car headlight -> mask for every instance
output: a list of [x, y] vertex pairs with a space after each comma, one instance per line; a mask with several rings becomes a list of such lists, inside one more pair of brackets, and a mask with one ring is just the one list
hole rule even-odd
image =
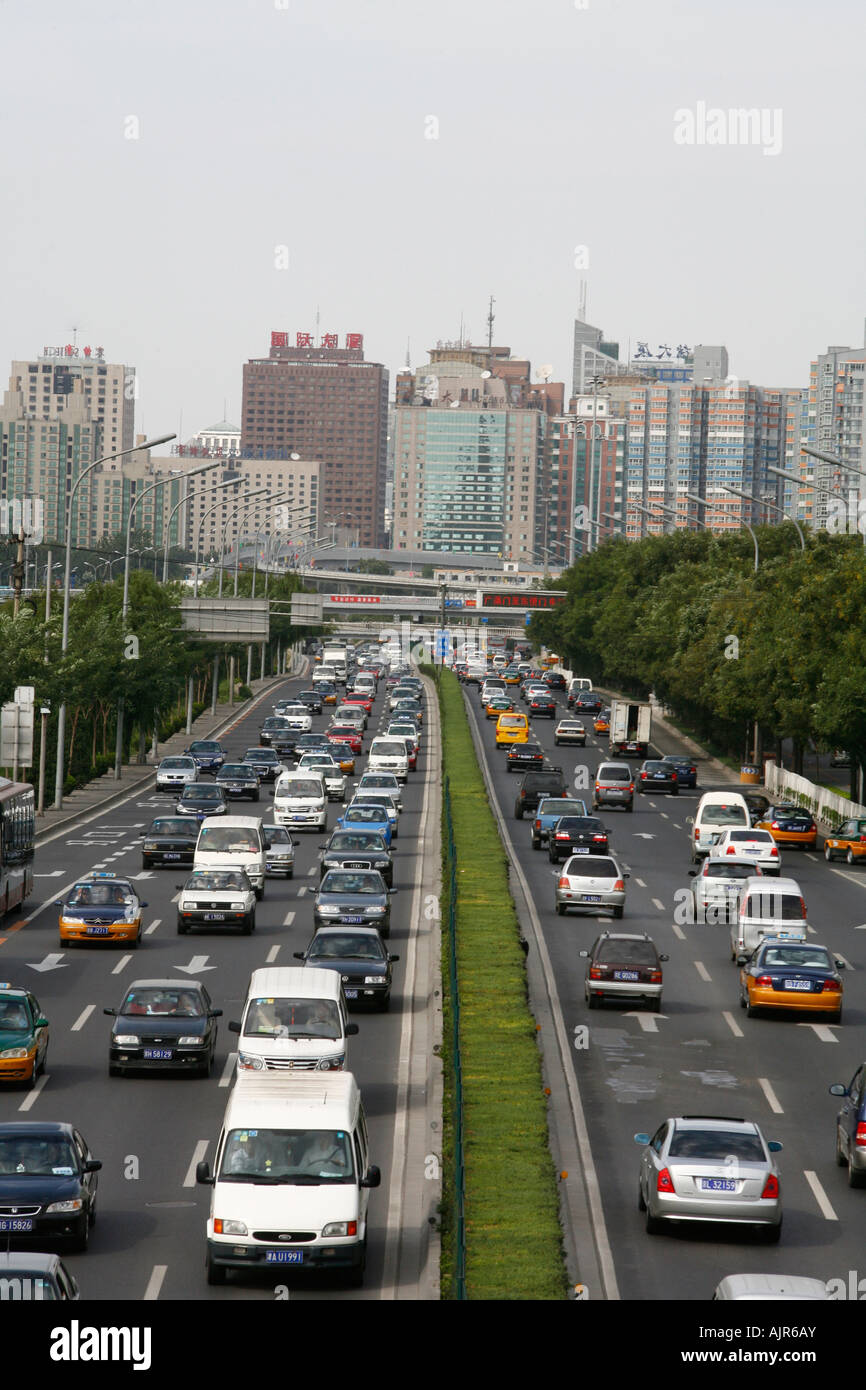
[[242, 911], [245, 907], [245, 903], [242, 901], [238, 901], [236, 902], [231, 902], [229, 905], [230, 910], [237, 911]]
[[385, 978], [384, 974], [378, 974], [376, 975], [369, 975], [364, 977], [364, 984], [375, 984], [382, 983]]
[[265, 1065], [264, 1059], [260, 1056], [239, 1052], [237, 1060], [239, 1069], [248, 1070], [265, 1070]]
[[328, 1058], [322, 1058], [317, 1063], [316, 1069], [324, 1071], [339, 1069], [343, 1067], [345, 1060], [345, 1054], [337, 1056], [332, 1056]]
[[83, 925], [83, 918], [68, 914], [61, 914], [61, 922], [67, 925]]
[[382, 905], [374, 905], [367, 907], [366, 911], [370, 914], [381, 914], [385, 912], [385, 907]]
[[157, 842], [148, 842], [146, 841], [143, 846], [143, 849], [147, 851], [153, 851], [158, 850], [159, 846]]
[[320, 915], [338, 915], [342, 909], [335, 905], [320, 905], [317, 909]]
[[249, 1233], [246, 1224], [241, 1221], [215, 1218], [214, 1223], [214, 1233], [223, 1235], [248, 1236]]
[[70, 1199], [53, 1203], [46, 1207], [46, 1214], [70, 1213], [80, 1211], [84, 1204], [82, 1198]]
[[138, 1035], [115, 1035], [113, 1040], [115, 1045], [123, 1047], [135, 1047], [140, 1045], [141, 1040]]
[[183, 900], [180, 905], [180, 910], [183, 912], [197, 910], [197, 903], [189, 900]]
[[198, 1035], [183, 1035], [178, 1040], [178, 1044], [182, 1046], [205, 1046], [205, 1039]]
[[30, 1048], [24, 1047], [12, 1048], [0, 1051], [0, 1059], [23, 1059], [29, 1057], [35, 1050], [35, 1045]]
[[355, 1236], [357, 1233], [357, 1221], [341, 1221], [327, 1224], [322, 1229], [322, 1237], [326, 1238]]

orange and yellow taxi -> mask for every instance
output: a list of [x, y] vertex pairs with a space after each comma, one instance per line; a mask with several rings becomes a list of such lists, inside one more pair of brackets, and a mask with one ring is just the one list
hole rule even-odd
[[49, 1025], [35, 997], [27, 989], [15, 987], [8, 983], [0, 982], [0, 1082], [29, 1082], [33, 1085], [45, 1068], [49, 1038]]
[[133, 885], [128, 879], [118, 878], [112, 873], [94, 873], [74, 884], [68, 892], [61, 905], [59, 919], [59, 934], [61, 943], [111, 941], [138, 946], [142, 929], [142, 910], [148, 904], [140, 901]]
[[496, 721], [495, 740], [497, 748], [512, 746], [518, 744], [525, 744], [529, 742], [529, 719], [524, 713], [501, 713]]
[[769, 807], [762, 817], [755, 823], [755, 827], [768, 831], [778, 845], [799, 845], [805, 848], [814, 848], [817, 838], [817, 826], [810, 812], [792, 803], [781, 803]]
[[805, 1010], [831, 1014], [837, 1021], [841, 1018], [843, 989], [840, 971], [842, 964], [825, 946], [766, 937], [740, 969], [740, 1003], [751, 1016], [759, 1010]]
[[838, 858], [845, 858], [852, 865], [866, 859], [866, 819], [850, 819], [842, 824], [834, 834], [826, 838], [823, 855], [828, 862]]
[[597, 715], [593, 722], [594, 731], [598, 734], [604, 734], [609, 733], [609, 711], [600, 711]]

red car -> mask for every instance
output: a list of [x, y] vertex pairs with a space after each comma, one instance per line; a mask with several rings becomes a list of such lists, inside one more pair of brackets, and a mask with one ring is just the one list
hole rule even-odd
[[418, 747], [412, 739], [408, 737], [405, 740], [407, 752], [408, 766], [410, 770], [416, 770], [417, 766]]
[[361, 733], [351, 725], [339, 725], [328, 730], [327, 735], [329, 742], [336, 744], [348, 745], [354, 755], [359, 755], [362, 751], [362, 740]]
[[362, 693], [354, 693], [345, 696], [342, 701], [343, 706], [356, 705], [361, 706], [367, 714], [371, 713], [373, 708], [374, 696]]

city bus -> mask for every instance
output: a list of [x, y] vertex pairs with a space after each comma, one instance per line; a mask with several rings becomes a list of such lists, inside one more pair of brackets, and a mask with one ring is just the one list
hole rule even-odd
[[0, 918], [11, 909], [21, 906], [33, 890], [33, 867], [35, 824], [35, 802], [33, 786], [0, 778]]

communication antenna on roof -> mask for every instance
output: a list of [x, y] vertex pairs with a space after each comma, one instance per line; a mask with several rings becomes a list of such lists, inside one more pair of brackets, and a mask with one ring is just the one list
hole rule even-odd
[[320, 312], [319, 307], [317, 304], [316, 317], [316, 334], [317, 346], [319, 341], [320, 335]]
[[492, 349], [493, 339], [493, 328], [495, 316], [493, 310], [493, 306], [495, 302], [494, 296], [490, 295], [489, 300], [489, 306], [487, 318], [488, 330], [488, 350]]
[[459, 346], [462, 348], [464, 344], [464, 322], [463, 311], [461, 310], [460, 318], [459, 339]]
[[407, 346], [406, 351], [405, 366], [407, 370], [411, 370], [410, 345], [410, 341], [407, 337]]
[[579, 316], [581, 322], [586, 322], [586, 312], [587, 314], [586, 301], [587, 296], [586, 287], [586, 281], [584, 278], [581, 282], [579, 308]]

